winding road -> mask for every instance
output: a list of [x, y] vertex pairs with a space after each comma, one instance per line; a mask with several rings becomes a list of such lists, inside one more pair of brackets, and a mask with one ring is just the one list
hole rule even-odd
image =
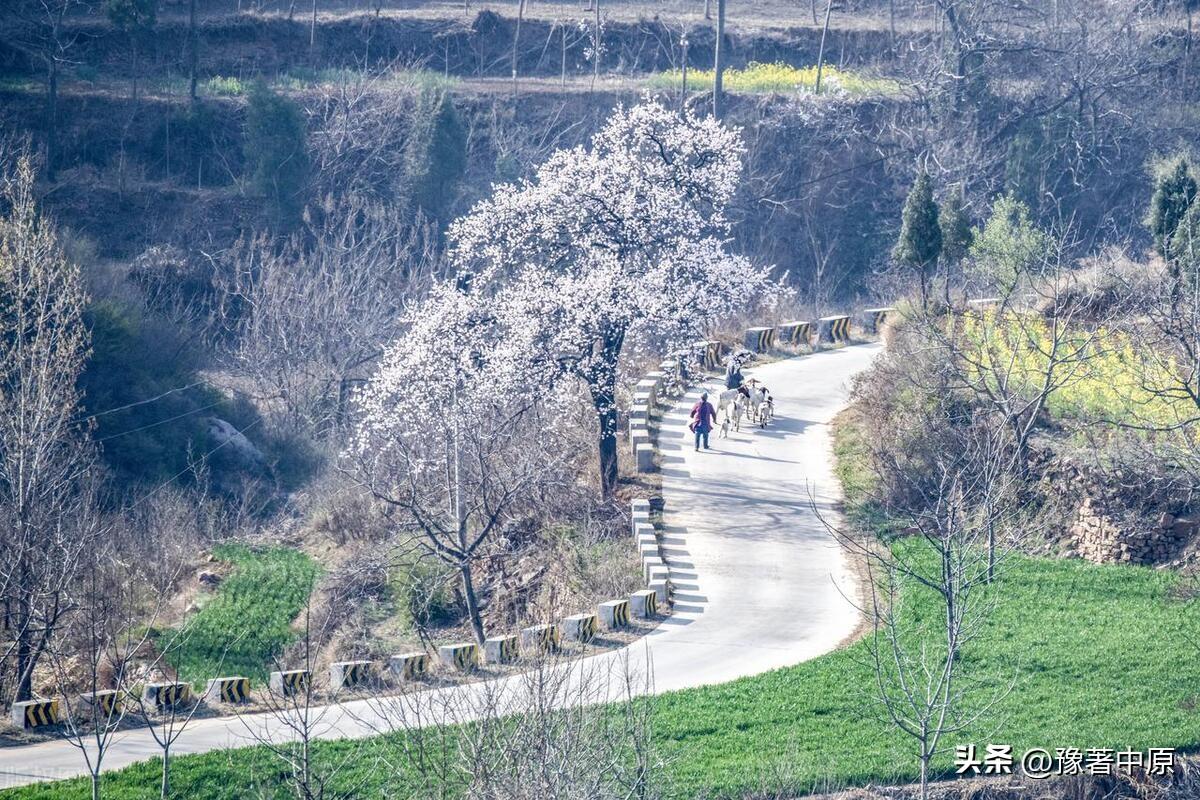
[[[557, 667], [565, 678], [558, 689], [569, 702], [596, 702], [621, 695], [631, 673], [654, 678], [641, 684], [647, 691], [662, 692], [727, 681], [804, 661], [834, 649], [855, 630], [860, 618], [851, 601], [858, 587], [844, 556], [812, 508], [833, 516], [839, 490], [833, 473], [829, 423], [845, 403], [851, 378], [869, 365], [882, 346], [866, 343], [767, 364], [746, 373], [761, 380], [775, 396], [776, 417], [765, 430], [747, 426], [727, 439], [712, 438], [710, 451], [694, 452], [686, 415], [704, 387], [694, 387], [664, 418], [660, 432], [665, 523], [661, 539], [674, 587], [674, 611], [657, 629], [630, 647]], [[408, 725], [467, 719], [485, 705], [514, 711], [527, 705], [530, 680], [516, 676], [462, 688], [430, 690], [402, 699], [357, 700], [310, 711], [315, 733], [324, 738], [363, 736]], [[79, 750], [63, 740], [0, 749], [0, 788], [88, 773]], [[178, 755], [253, 744], [256, 736], [279, 740], [291, 737], [290, 729], [268, 714], [193, 720], [171, 750]], [[162, 753], [146, 730], [120, 732], [104, 757], [104, 769], [115, 769]]]

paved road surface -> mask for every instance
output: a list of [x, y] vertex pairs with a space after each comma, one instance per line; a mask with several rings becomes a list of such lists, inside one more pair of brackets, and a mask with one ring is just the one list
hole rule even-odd
[[[748, 427], [726, 439], [711, 438], [712, 451], [694, 452], [686, 415], [702, 389], [698, 386], [666, 416], [661, 435], [665, 521], [663, 541], [675, 591], [675, 611], [659, 628], [631, 647], [560, 667], [562, 693], [589, 702], [620, 694], [632, 673], [640, 685], [658, 692], [723, 682], [800, 662], [832, 650], [857, 627], [857, 612], [848, 600], [856, 591], [855, 580], [836, 544], [812, 511], [812, 503], [830, 514], [839, 491], [832, 473], [828, 423], [845, 402], [849, 380], [879, 352], [880, 345], [859, 345], [765, 365], [746, 374], [762, 379], [776, 398], [776, 419], [764, 430]], [[468, 718], [484, 706], [520, 709], [529, 701], [528, 679], [510, 678], [466, 689], [434, 690], [402, 700], [353, 701], [313, 713], [314, 727], [321, 737], [361, 736], [405, 725]], [[86, 773], [79, 751], [63, 741], [16, 748], [0, 748], [0, 787]], [[252, 744], [251, 733], [277, 739], [288, 738], [287, 729], [270, 716], [194, 720], [172, 748], [175, 755]], [[104, 757], [107, 770], [159, 755], [159, 749], [146, 731], [122, 732]]]

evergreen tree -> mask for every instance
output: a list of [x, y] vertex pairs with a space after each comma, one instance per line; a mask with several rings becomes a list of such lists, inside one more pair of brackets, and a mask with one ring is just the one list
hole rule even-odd
[[304, 204], [310, 166], [310, 161], [306, 146], [306, 127], [300, 108], [292, 101], [275, 93], [260, 81], [252, 88], [246, 113], [245, 132], [243, 148], [252, 183], [258, 192], [267, 197], [281, 222], [287, 223], [296, 221]]
[[939, 218], [939, 224], [942, 238], [941, 257], [952, 265], [960, 263], [967, 253], [973, 241], [973, 235], [971, 223], [965, 207], [963, 192], [961, 186], [957, 185], [952, 189], [942, 205]]
[[1146, 222], [1152, 234], [1155, 247], [1159, 253], [1165, 257], [1169, 257], [1169, 246], [1174, 233], [1184, 215], [1192, 204], [1197, 192], [1197, 184], [1191, 173], [1190, 166], [1185, 156], [1178, 156], [1158, 175]]
[[932, 182], [928, 174], [923, 171], [919, 175], [906, 200], [902, 213], [902, 225], [899, 238], [893, 250], [893, 257], [897, 263], [913, 268], [918, 271], [923, 285], [929, 268], [935, 263], [941, 251], [943, 238], [939, 222], [939, 209], [933, 198]]
[[1006, 195], [997, 199], [992, 206], [991, 214], [982, 229], [975, 229], [972, 233], [973, 241], [969, 250], [971, 260], [969, 273], [1006, 293], [1011, 292], [1019, 282], [1038, 272], [1054, 249], [1055, 243], [1051, 236], [1036, 226], [1026, 205], [1011, 195]]
[[447, 93], [424, 95], [419, 102], [406, 152], [406, 170], [412, 203], [430, 217], [440, 219], [452, 201], [456, 185], [464, 173], [466, 164], [466, 134], [460, 119]]
[[1192, 202], [1176, 227], [1170, 241], [1167, 255], [1174, 274], [1193, 280], [1200, 274], [1200, 203]]

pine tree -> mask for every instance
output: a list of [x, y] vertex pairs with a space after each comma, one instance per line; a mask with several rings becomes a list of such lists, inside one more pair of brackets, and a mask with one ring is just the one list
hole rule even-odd
[[939, 224], [939, 209], [933, 198], [932, 182], [927, 173], [922, 172], [918, 177], [907, 198], [902, 213], [902, 225], [898, 241], [893, 251], [893, 257], [897, 263], [916, 269], [920, 273], [923, 284], [928, 270], [936, 261], [942, 249], [942, 231]]
[[288, 223], [297, 220], [304, 203], [310, 165], [306, 144], [306, 130], [302, 112], [296, 103], [275, 93], [260, 81], [252, 88], [246, 114], [244, 148], [247, 165], [254, 185], [258, 191], [269, 199], [281, 222]]
[[1167, 255], [1175, 274], [1193, 280], [1200, 275], [1200, 203], [1192, 202], [1176, 227], [1170, 241]]
[[961, 186], [957, 185], [952, 188], [942, 205], [939, 218], [939, 225], [942, 237], [941, 256], [948, 264], [954, 265], [960, 263], [967, 253], [973, 241], [973, 235], [971, 223], [965, 207], [963, 192]]
[[466, 168], [466, 136], [463, 126], [452, 102], [447, 94], [423, 96], [414, 115], [414, 124], [406, 151], [406, 169], [412, 202], [431, 218], [440, 219], [452, 200], [455, 187]]
[[1191, 173], [1190, 166], [1185, 156], [1179, 156], [1158, 176], [1146, 222], [1151, 232], [1156, 250], [1165, 257], [1169, 257], [1169, 245], [1179, 223], [1191, 205], [1197, 193], [1197, 184]]

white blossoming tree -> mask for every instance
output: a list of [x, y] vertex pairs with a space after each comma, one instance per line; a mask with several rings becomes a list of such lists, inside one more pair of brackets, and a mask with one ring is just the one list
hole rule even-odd
[[465, 606], [477, 641], [482, 645], [485, 633], [475, 570], [489, 542], [516, 518], [539, 514], [543, 492], [556, 480], [568, 449], [558, 441], [556, 415], [545, 413], [555, 394], [522, 391], [529, 345], [504, 330], [494, 305], [452, 281], [436, 285], [425, 301], [409, 311], [404, 321], [407, 333], [389, 347], [376, 374], [359, 397], [360, 424], [347, 452], [358, 476], [425, 553], [437, 557], [459, 572]]
[[698, 338], [712, 321], [759, 297], [771, 285], [767, 273], [727, 249], [730, 225], [724, 211], [738, 184], [743, 146], [739, 134], [712, 119], [677, 113], [650, 99], [630, 109], [617, 109], [589, 146], [556, 151], [529, 181], [496, 187], [491, 199], [483, 201], [450, 228], [451, 257], [458, 270], [473, 274], [476, 291], [494, 298], [498, 323], [508, 332], [520, 332], [530, 347], [526, 356], [551, 384], [564, 375], [575, 376], [586, 386], [597, 415], [602, 494], [611, 495], [617, 481], [616, 392], [619, 357], [627, 342], [642, 334], [669, 341]]

